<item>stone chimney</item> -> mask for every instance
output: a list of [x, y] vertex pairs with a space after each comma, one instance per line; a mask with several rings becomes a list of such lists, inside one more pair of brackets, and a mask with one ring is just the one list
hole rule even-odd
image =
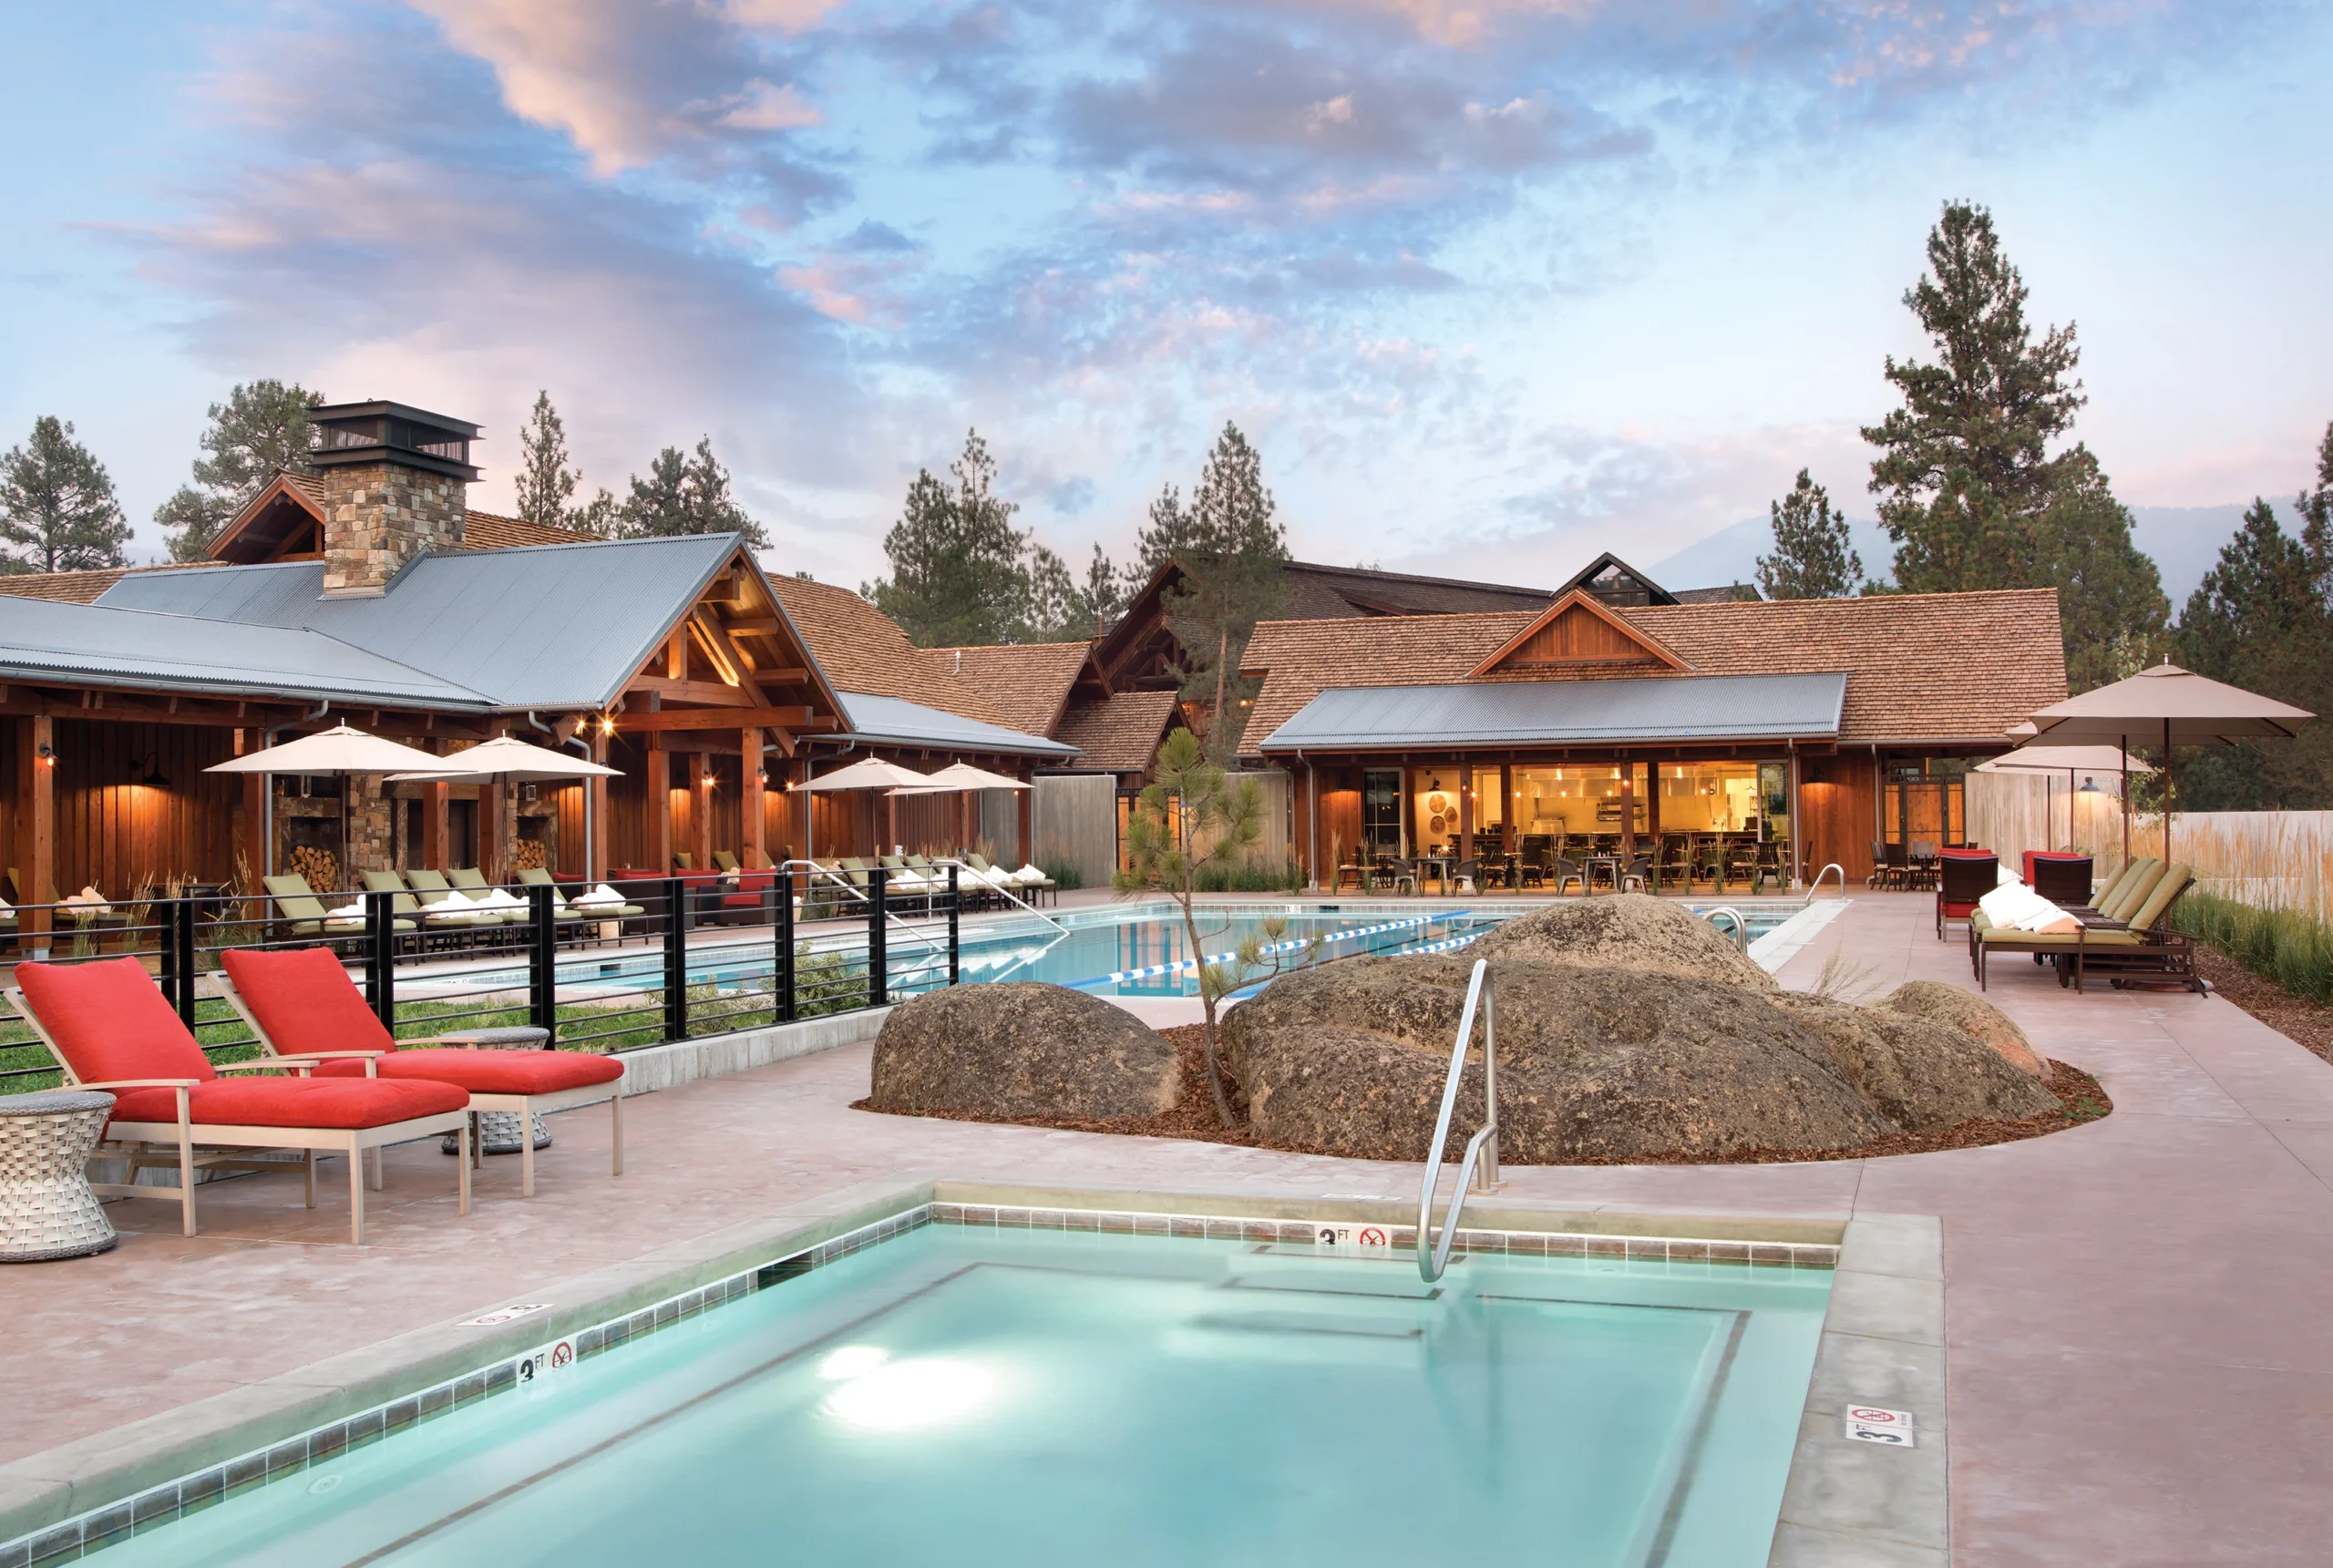
[[479, 472], [468, 463], [469, 444], [479, 433], [474, 425], [387, 401], [320, 406], [310, 414], [317, 439], [311, 455], [324, 492], [324, 598], [379, 597], [398, 571], [427, 549], [463, 544], [467, 486]]

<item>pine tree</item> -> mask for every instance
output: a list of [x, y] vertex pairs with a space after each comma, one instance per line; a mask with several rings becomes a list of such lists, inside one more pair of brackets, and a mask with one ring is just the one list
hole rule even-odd
[[2169, 608], [2156, 564], [2133, 543], [2130, 514], [2112, 495], [2108, 481], [2086, 446], [2078, 445], [2059, 462], [2052, 492], [2033, 537], [2040, 553], [2036, 581], [2058, 587], [2069, 689], [2077, 694], [2129, 677], [2167, 657]]
[[1166, 596], [1166, 621], [1185, 661], [1184, 701], [1207, 703], [1210, 714], [1206, 740], [1210, 754], [1223, 760], [1234, 754], [1239, 736], [1234, 704], [1245, 692], [1236, 673], [1254, 624], [1276, 612], [1284, 598], [1287, 553], [1284, 528], [1275, 519], [1275, 501], [1262, 480], [1260, 455], [1228, 421], [1213, 447], [1187, 511], [1174, 507], [1171, 488], [1153, 508], [1153, 528], [1145, 534], [1146, 555], [1156, 538], [1183, 569], [1182, 582]]
[[901, 517], [884, 536], [891, 573], [862, 587], [862, 595], [904, 629], [919, 646], [936, 647], [996, 644], [1012, 640], [1028, 626], [1032, 606], [1032, 584], [1023, 559], [1030, 541], [1011, 525], [1017, 506], [995, 494], [996, 463], [975, 429], [951, 470], [957, 482], [952, 491], [927, 470], [920, 470], [910, 486]]
[[156, 510], [154, 520], [163, 531], [173, 560], [203, 560], [218, 533], [280, 471], [311, 473], [309, 411], [324, 403], [323, 395], [292, 383], [264, 379], [231, 387], [227, 401], [208, 405], [208, 425], [199, 443], [205, 455], [192, 462], [192, 484], [181, 487]]
[[[2284, 534], [2272, 506], [2257, 498], [2185, 607], [2174, 641], [2177, 662], [2201, 674], [2325, 714], [2333, 712], [2333, 622], [2308, 543]], [[2297, 739], [2208, 748], [2181, 770], [2181, 785], [2190, 810], [2333, 808], [2333, 733], [2322, 722], [2304, 726]], [[2304, 514], [2312, 497], [2303, 493]]]
[[21, 569], [48, 572], [126, 565], [124, 548], [130, 534], [106, 469], [87, 448], [74, 438], [74, 425], [49, 415], [36, 417], [28, 446], [13, 447], [0, 461], [0, 545], [8, 546]]
[[1825, 487], [1813, 483], [1808, 470], [1801, 469], [1790, 495], [1769, 505], [1775, 553], [1757, 559], [1756, 576], [1761, 592], [1769, 600], [1853, 597], [1864, 577], [1864, 566], [1852, 546], [1850, 529], [1843, 513], [1832, 508]]
[[515, 480], [517, 513], [522, 520], [541, 526], [569, 526], [571, 510], [569, 504], [581, 477], [570, 467], [563, 424], [545, 391], [540, 389], [528, 422], [520, 430], [520, 462]]
[[708, 437], [702, 437], [692, 456], [668, 446], [652, 463], [647, 479], [631, 478], [631, 495], [621, 508], [621, 532], [627, 538], [669, 537], [735, 532], [742, 535], [748, 548], [767, 548], [768, 541], [761, 527], [745, 514], [731, 494], [729, 475], [714, 456]]

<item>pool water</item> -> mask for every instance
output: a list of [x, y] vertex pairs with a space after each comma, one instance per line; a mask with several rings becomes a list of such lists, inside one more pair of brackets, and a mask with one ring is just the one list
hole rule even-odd
[[1456, 1258], [1438, 1287], [1423, 1286], [1408, 1255], [1333, 1255], [1285, 1245], [929, 1225], [107, 1549], [108, 1565], [557, 1564], [582, 1568], [646, 1563], [1399, 1565], [1468, 1562], [1649, 1568], [1765, 1563], [1830, 1286], [1827, 1271], [1476, 1255]]
[[[1170, 905], [1151, 901], [1062, 913], [1051, 923], [1027, 915], [965, 918], [960, 929], [960, 969], [965, 981], [1045, 980], [1105, 995], [1166, 997], [1197, 994], [1197, 979], [1186, 930]], [[1233, 954], [1243, 941], [1281, 925], [1277, 959], [1291, 966], [1302, 959], [1301, 945], [1317, 933], [1321, 960], [1369, 954], [1434, 952], [1459, 949], [1526, 906], [1496, 905], [1423, 910], [1380, 905], [1210, 903], [1199, 913], [1200, 951], [1210, 959]], [[561, 996], [622, 995], [661, 984], [662, 957], [652, 951], [609, 958], [587, 955], [560, 960]], [[691, 947], [686, 965], [690, 984], [766, 989], [774, 970], [767, 935]], [[945, 931], [932, 925], [928, 943], [895, 927], [889, 940], [892, 989], [901, 994], [937, 988], [945, 981]], [[403, 994], [422, 999], [435, 984], [468, 991], [527, 984], [524, 968], [497, 968], [410, 979], [400, 988]], [[1752, 938], [1773, 929], [1799, 907], [1745, 904], [1739, 907]], [[805, 937], [802, 949], [813, 955], [827, 945], [856, 953], [857, 937]]]

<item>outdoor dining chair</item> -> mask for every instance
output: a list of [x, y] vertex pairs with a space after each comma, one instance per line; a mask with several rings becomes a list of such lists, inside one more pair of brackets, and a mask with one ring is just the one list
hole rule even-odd
[[1999, 883], [1998, 856], [1987, 850], [1947, 850], [1940, 866], [1935, 927], [1938, 941], [1945, 938], [1948, 924], [1956, 920], [1966, 922], [1973, 917], [1978, 901]]
[[[53, 1054], [67, 1086], [108, 1091], [118, 1097], [98, 1153], [130, 1163], [130, 1184], [91, 1184], [99, 1196], [173, 1201], [181, 1206], [183, 1235], [197, 1235], [197, 1169], [278, 1170], [279, 1163], [236, 1156], [234, 1151], [296, 1149], [305, 1154], [306, 1205], [314, 1207], [314, 1154], [342, 1153], [350, 1162], [351, 1242], [361, 1245], [364, 1235], [364, 1155], [390, 1144], [451, 1132], [458, 1138], [458, 1213], [469, 1214], [468, 1093], [453, 1084], [419, 1079], [383, 1080], [370, 1075], [373, 1050], [334, 1050], [348, 1076], [310, 1077], [325, 1057], [274, 1058], [213, 1065], [138, 958], [122, 958], [61, 965], [28, 962], [18, 965], [6, 999]], [[180, 1180], [176, 1187], [139, 1184], [138, 1171], [176, 1163]], [[309, 948], [325, 963], [339, 968], [326, 949]]]
[[1583, 897], [1591, 892], [1584, 867], [1580, 863], [1558, 855], [1555, 859], [1549, 875], [1553, 882], [1553, 891], [1560, 897], [1568, 884], [1577, 882]]

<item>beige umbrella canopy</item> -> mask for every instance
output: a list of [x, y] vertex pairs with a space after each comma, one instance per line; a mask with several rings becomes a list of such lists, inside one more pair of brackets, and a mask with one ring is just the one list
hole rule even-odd
[[2050, 745], [2112, 743], [2126, 753], [2132, 739], [2163, 746], [2165, 859], [2171, 856], [2171, 755], [2174, 745], [2232, 744], [2245, 739], [2294, 736], [2299, 725], [2316, 716], [2310, 712], [2217, 682], [2166, 663], [2034, 712], [2030, 720], [2037, 740]]
[[[309, 775], [376, 774], [387, 774], [416, 768], [442, 766], [442, 760], [428, 753], [359, 731], [344, 723], [280, 745], [263, 748], [203, 770], [207, 773]], [[347, 798], [343, 794], [340, 825], [340, 863], [344, 875], [347, 869]], [[268, 865], [272, 866], [272, 839], [271, 831], [268, 847]]]
[[391, 782], [430, 782], [492, 778], [519, 782], [546, 781], [581, 777], [621, 777], [621, 770], [570, 753], [564, 753], [504, 735], [444, 757], [433, 757], [428, 769], [390, 774]]
[[965, 763], [955, 763], [930, 774], [924, 784], [905, 789], [902, 793], [920, 794], [992, 790], [1028, 790], [1031, 786], [1027, 782], [984, 770]]
[[796, 790], [814, 792], [914, 788], [932, 784], [933, 776], [918, 773], [880, 759], [869, 757], [793, 786]]
[[2117, 774], [2123, 772], [2143, 773], [2153, 771], [2150, 764], [2127, 762], [2123, 753], [2115, 745], [2051, 746], [2032, 743], [1978, 765], [1975, 771], [1987, 773]]

